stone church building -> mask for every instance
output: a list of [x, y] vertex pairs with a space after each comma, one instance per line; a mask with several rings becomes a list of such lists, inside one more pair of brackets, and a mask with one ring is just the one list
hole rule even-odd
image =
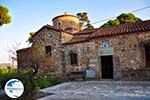
[[46, 68], [47, 72], [49, 67], [53, 67], [57, 69], [57, 74], [64, 76], [68, 73], [73, 72], [80, 71], [84, 71], [88, 69], [95, 71], [95, 77], [97, 80], [102, 79], [126, 80], [150, 80], [150, 20], [133, 23], [122, 24], [118, 26], [114, 26], [109, 28], [98, 28], [87, 30], [89, 29], [82, 30], [80, 27], [80, 21], [76, 16], [67, 14], [57, 16], [52, 19], [54, 25], [45, 25], [34, 34], [32, 40], [32, 46], [28, 48], [21, 49], [17, 51], [18, 67], [21, 70], [25, 70], [29, 68], [33, 63], [37, 62], [40, 66], [40, 70], [45, 70]]

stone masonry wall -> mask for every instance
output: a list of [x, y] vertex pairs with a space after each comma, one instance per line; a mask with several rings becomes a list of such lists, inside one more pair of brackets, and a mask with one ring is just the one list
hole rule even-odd
[[67, 42], [73, 38], [73, 35], [67, 34], [69, 33], [61, 32], [61, 39], [62, 43], [63, 43]]
[[[45, 58], [47, 57], [47, 59], [45, 59], [48, 63], [49, 60], [51, 64], [50, 66], [57, 67], [58, 69], [58, 73], [62, 74], [62, 56], [61, 49], [62, 51], [61, 40], [61, 33], [57, 31], [53, 30], [49, 30], [46, 28], [44, 29], [36, 35], [33, 37], [33, 45], [32, 45], [33, 47], [37, 46], [41, 46], [41, 48], [45, 54]], [[48, 55], [46, 55], [45, 50], [45, 46], [51, 46], [51, 56], [49, 57], [46, 56], [50, 56]]]
[[[88, 66], [89, 66], [95, 69], [97, 73], [97, 78], [101, 78], [101, 71], [99, 59], [100, 57], [99, 51], [101, 47], [102, 49], [102, 41], [107, 40], [109, 40], [111, 47], [114, 48], [114, 55], [112, 56], [118, 56], [120, 60], [120, 67], [122, 71], [121, 73], [122, 77], [121, 79], [125, 79], [126, 77], [124, 73], [123, 75], [123, 71], [125, 74], [127, 68], [128, 69], [132, 69], [136, 70], [141, 69], [147, 69], [145, 65], [144, 59], [145, 59], [144, 47], [142, 46], [141, 45], [141, 41], [150, 41], [150, 38], [147, 38], [148, 36], [150, 37], [150, 33], [148, 32], [144, 32], [146, 33], [140, 33], [121, 35], [115, 36], [105, 37], [94, 39], [89, 42], [78, 43], [78, 44], [65, 45], [65, 54], [66, 68], [67, 66], [66, 70], [70, 71], [77, 70], [83, 70]], [[78, 55], [78, 65], [76, 66], [71, 66], [70, 62], [69, 51], [71, 50], [76, 50]], [[87, 49], [88, 47], [88, 51], [87, 52], [83, 52], [83, 49]], [[127, 76], [130, 77], [134, 77], [131, 75]], [[88, 58], [88, 63], [87, 61]]]
[[66, 31], [71, 33], [75, 33], [79, 31], [80, 31], [79, 19], [77, 17], [73, 17], [68, 15], [64, 16], [62, 16], [57, 18], [53, 20], [53, 25]]
[[[66, 45], [64, 46], [65, 56], [65, 60], [64, 58], [66, 69], [66, 73], [73, 71], [84, 71], [85, 69], [90, 67], [94, 69], [99, 70], [99, 69], [100, 68], [95, 65], [98, 61], [97, 56], [95, 51], [96, 51], [94, 42], [86, 42], [82, 43], [68, 45]], [[77, 53], [78, 63], [77, 65], [71, 65], [70, 57], [69, 53], [71, 50], [76, 52]]]
[[[145, 74], [150, 72], [149, 71], [150, 68], [146, 68], [145, 59], [145, 53], [144, 44], [150, 44], [150, 32], [137, 33], [133, 34], [120, 35], [114, 36], [110, 36], [93, 39], [88, 42], [84, 42], [75, 44], [63, 45], [61, 44], [71, 39], [72, 35], [67, 34], [62, 32], [63, 33], [54, 30], [50, 30], [46, 28], [43, 28], [42, 30], [33, 37], [33, 43], [31, 47], [26, 49], [19, 50], [17, 53], [18, 60], [18, 64], [20, 69], [24, 69], [29, 68], [32, 63], [33, 60], [40, 62], [41, 66], [41, 70], [45, 69], [45, 67], [53, 67], [58, 69], [57, 72], [62, 75], [64, 71], [66, 73], [73, 71], [83, 71], [87, 68], [91, 68], [96, 70], [96, 75], [97, 79], [101, 79], [101, 71], [100, 54], [100, 50], [102, 47], [102, 43], [104, 40], [108, 40], [110, 44], [110, 46], [114, 49], [114, 53], [113, 57], [115, 56], [119, 57], [120, 63], [121, 75], [121, 79], [124, 80], [131, 80], [138, 79], [139, 76], [139, 80], [146, 80], [146, 79], [150, 74]], [[77, 65], [71, 65], [70, 60], [70, 52], [71, 50], [77, 53], [78, 63]], [[45, 50], [45, 46], [51, 46], [52, 51], [51, 56], [46, 54]], [[141, 73], [143, 73], [143, 77], [140, 77]], [[117, 66], [113, 66], [114, 68]]]
[[31, 55], [32, 51], [31, 53], [31, 48], [27, 48], [22, 50], [17, 51], [17, 58], [18, 66], [19, 70], [26, 70], [30, 68], [32, 64], [30, 60], [31, 58], [32, 57], [27, 55]]
[[[35, 61], [39, 63], [40, 65], [40, 71], [44, 70], [44, 69], [48, 71], [49, 66], [50, 67], [53, 67], [57, 69], [57, 72], [58, 74], [62, 74], [62, 54], [61, 37], [60, 32], [54, 30], [50, 30], [46, 28], [43, 28], [41, 31], [36, 34], [33, 38], [33, 43], [31, 47], [30, 46], [30, 50], [26, 50], [18, 52], [18, 60], [19, 58], [18, 63], [19, 61], [18, 66], [19, 64], [20, 68], [28, 68], [30, 64], [28, 63], [34, 61]], [[45, 46], [51, 46], [51, 55], [47, 54], [46, 53]], [[32, 57], [29, 56], [33, 55], [32, 56]]]

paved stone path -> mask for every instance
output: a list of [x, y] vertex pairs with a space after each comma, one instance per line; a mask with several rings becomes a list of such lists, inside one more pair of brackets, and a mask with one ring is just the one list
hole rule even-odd
[[50, 93], [54, 94], [53, 95], [47, 96], [43, 98], [39, 99], [40, 100], [150, 100], [150, 82], [135, 82], [117, 81], [88, 81], [84, 82], [73, 82], [63, 83], [59, 85], [52, 87], [40, 90], [40, 91]]

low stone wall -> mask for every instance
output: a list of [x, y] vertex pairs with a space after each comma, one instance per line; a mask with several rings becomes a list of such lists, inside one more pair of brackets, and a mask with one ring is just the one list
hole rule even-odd
[[135, 81], [150, 81], [150, 68], [144, 68], [142, 69], [127, 69], [122, 71], [122, 80]]

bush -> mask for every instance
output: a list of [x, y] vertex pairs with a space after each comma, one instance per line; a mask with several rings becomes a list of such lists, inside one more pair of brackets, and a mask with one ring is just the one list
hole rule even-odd
[[35, 81], [40, 88], [41, 89], [52, 86], [57, 84], [62, 83], [62, 79], [52, 76], [49, 76], [43, 73], [44, 74], [39, 74], [35, 77]]
[[9, 72], [8, 68], [1, 68], [0, 71], [1, 74], [5, 74]]
[[6, 74], [10, 72], [16, 72], [17, 70], [17, 68], [12, 68], [11, 66], [8, 66], [0, 68], [0, 74]]
[[18, 79], [22, 81], [24, 85], [24, 89], [25, 89], [22, 97], [21, 98], [21, 99], [25, 97], [28, 97], [28, 95], [36, 93], [36, 92], [39, 88], [36, 84], [36, 86], [33, 90], [32, 86], [33, 86], [29, 80], [29, 75], [32, 73], [29, 71], [25, 72], [21, 72], [14, 70], [16, 71], [12, 71], [8, 73], [0, 73], [0, 80], [1, 88], [4, 89], [5, 85], [8, 80], [16, 78], [14, 79]]
[[0, 88], [3, 88], [4, 90], [4, 87], [7, 81], [14, 78], [21, 80], [23, 82], [25, 89], [23, 96], [21, 96], [21, 100], [24, 99], [28, 99], [28, 95], [29, 96], [35, 97], [32, 95], [36, 95], [34, 94], [38, 91], [37, 90], [48, 87], [61, 83], [62, 81], [61, 79], [56, 77], [48, 76], [43, 73], [44, 74], [38, 74], [34, 77], [32, 81], [34, 82], [31, 83], [30, 79], [29, 81], [29, 76], [30, 76], [32, 72], [30, 71], [24, 72], [20, 72], [15, 70], [10, 72], [9, 73], [5, 71], [0, 72]]
[[31, 85], [29, 81], [29, 75], [32, 73], [30, 71], [26, 72], [19, 72], [13, 71], [15, 72], [5, 73], [6, 74], [0, 73], [0, 83], [4, 89], [4, 86], [8, 80], [15, 78], [21, 80], [23, 83], [25, 87], [25, 89], [30, 90], [30, 86], [31, 88], [30, 84]]

